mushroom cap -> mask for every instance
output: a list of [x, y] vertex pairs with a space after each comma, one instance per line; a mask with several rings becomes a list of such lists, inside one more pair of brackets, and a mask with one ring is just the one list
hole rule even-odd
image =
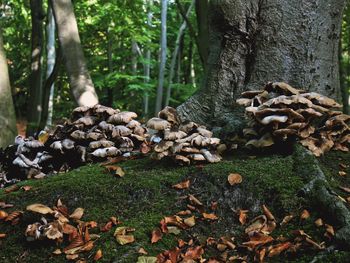
[[176, 124], [180, 123], [180, 122], [176, 109], [172, 108], [173, 107], [166, 106], [165, 108], [158, 113], [158, 117], [162, 119], [166, 120], [172, 124]]
[[175, 155], [174, 160], [181, 165], [189, 165], [190, 163], [190, 159], [184, 156], [180, 155]]
[[128, 136], [133, 132], [130, 129], [125, 126], [121, 125], [116, 125], [118, 126], [115, 126], [112, 132], [112, 137], [114, 138], [119, 137]]
[[76, 113], [84, 113], [90, 110], [92, 108], [88, 106], [80, 106], [76, 108], [71, 112]]
[[246, 145], [247, 146], [251, 145], [257, 148], [260, 148], [272, 146], [274, 143], [274, 141], [270, 133], [266, 133], [259, 139], [253, 139], [247, 142]]
[[260, 121], [261, 124], [267, 125], [271, 123], [283, 123], [287, 122], [288, 118], [287, 116], [275, 115], [270, 115], [272, 116], [267, 116], [265, 117], [261, 120]]
[[97, 119], [95, 118], [97, 117], [91, 116], [84, 116], [73, 122], [73, 124], [77, 125], [82, 124], [85, 126], [90, 126], [94, 125]]
[[202, 154], [198, 153], [192, 153], [194, 154], [190, 154], [186, 157], [189, 158], [190, 160], [197, 161], [206, 161], [206, 159]]
[[100, 141], [95, 141], [91, 142], [90, 141], [89, 148], [94, 149], [96, 149], [102, 147], [106, 148], [113, 147], [115, 145], [114, 142], [106, 140], [98, 140]]
[[109, 132], [113, 131], [114, 127], [115, 126], [111, 124], [106, 122], [107, 121], [103, 121], [99, 123], [98, 126], [100, 128], [104, 131], [109, 131]]
[[211, 153], [209, 150], [205, 149], [201, 149], [200, 151], [208, 162], [212, 163], [216, 163], [221, 161], [222, 158], [219, 155]]
[[147, 130], [145, 127], [141, 126], [136, 126], [133, 131], [134, 134], [140, 136], [145, 136], [145, 134]]
[[279, 115], [283, 116], [287, 115], [288, 116], [290, 120], [300, 121], [304, 121], [305, 120], [303, 116], [304, 115], [302, 115], [290, 108], [281, 108], [283, 109], [275, 108], [266, 108], [257, 111], [253, 114], [259, 119], [262, 119], [267, 116], [270, 115]]
[[89, 132], [88, 134], [87, 132], [86, 139], [95, 140], [93, 141], [99, 140], [105, 137], [104, 136], [102, 133], [96, 132]]
[[342, 106], [339, 104], [334, 100], [330, 98], [315, 92], [311, 92], [309, 93], [305, 93], [300, 95], [308, 99], [314, 103], [323, 107], [329, 108], [330, 107], [339, 108]]
[[134, 143], [133, 142], [130, 138], [126, 137], [119, 137], [117, 140], [117, 145], [118, 143], [119, 147], [127, 148], [131, 148], [134, 147]]
[[151, 129], [157, 130], [159, 131], [164, 130], [168, 128], [170, 128], [171, 124], [166, 120], [159, 118], [153, 117], [155, 118], [151, 118], [147, 123], [146, 126]]
[[205, 128], [207, 127], [201, 126], [197, 128], [197, 132], [201, 135], [205, 137], [210, 138], [213, 136], [213, 132], [210, 131]]
[[236, 102], [238, 104], [242, 106], [248, 107], [249, 106], [252, 104], [253, 99], [243, 98], [239, 98], [241, 99], [237, 99]]
[[94, 112], [98, 114], [101, 114], [105, 113], [110, 116], [120, 112], [118, 109], [114, 109], [110, 107], [105, 106], [98, 104], [96, 104], [93, 108]]
[[164, 140], [174, 140], [181, 139], [187, 136], [188, 135], [184, 132], [180, 130], [174, 129], [165, 129], [164, 132]]
[[174, 143], [173, 141], [167, 141], [163, 140], [155, 146], [154, 149], [155, 152], [162, 152], [166, 151], [175, 144]]
[[276, 92], [280, 94], [289, 95], [298, 95], [302, 92], [304, 91], [300, 90], [294, 88], [288, 84], [284, 82], [273, 82], [275, 83], [269, 82], [264, 88], [266, 91], [271, 92]]
[[251, 91], [245, 91], [241, 93], [241, 97], [244, 98], [252, 99], [256, 96], [264, 92], [264, 90], [253, 90]]
[[192, 147], [182, 147], [181, 152], [186, 153], [200, 153], [200, 150], [198, 148]]
[[137, 128], [135, 127], [141, 126], [141, 123], [135, 120], [131, 120], [126, 126], [127, 128], [132, 129]]
[[262, 104], [260, 107], [269, 107], [279, 105], [302, 105], [311, 108], [313, 107], [313, 103], [309, 100], [308, 99], [303, 97], [300, 95], [296, 95], [288, 96], [283, 95], [270, 99]]
[[289, 136], [294, 135], [298, 134], [297, 133], [297, 131], [293, 129], [289, 129], [285, 128], [284, 129], [280, 129], [273, 131], [273, 135], [281, 138], [284, 140], [286, 140]]
[[78, 140], [82, 140], [86, 139], [86, 133], [82, 131], [78, 130], [77, 130], [73, 132], [69, 135], [74, 139]]
[[137, 118], [137, 114], [134, 112], [122, 112], [115, 114], [109, 117], [107, 121], [107, 122], [115, 124], [126, 124], [130, 122], [133, 118]]
[[180, 130], [188, 134], [189, 133], [193, 130], [197, 128], [198, 126], [199, 125], [195, 123], [190, 121], [186, 121], [182, 123], [181, 123], [179, 127], [179, 131]]
[[117, 156], [121, 154], [121, 152], [118, 148], [114, 147], [108, 147], [106, 148], [98, 149], [91, 153], [91, 155], [96, 156], [94, 157], [99, 157], [103, 158], [108, 157], [112, 157]]
[[24, 146], [28, 148], [33, 149], [44, 147], [44, 144], [41, 142], [37, 140], [28, 140], [30, 141], [25, 141], [23, 146]]
[[312, 108], [308, 108], [304, 109], [300, 109], [296, 110], [296, 112], [302, 115], [306, 118], [311, 117], [316, 118], [314, 117], [319, 117], [323, 116], [323, 114], [317, 111]]
[[75, 142], [69, 139], [63, 139], [65, 140], [61, 140], [63, 141], [61, 142], [64, 149], [69, 150], [73, 149], [74, 147]]

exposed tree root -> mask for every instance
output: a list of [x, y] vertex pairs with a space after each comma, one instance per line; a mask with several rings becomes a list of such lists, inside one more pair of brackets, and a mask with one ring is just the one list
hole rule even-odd
[[298, 144], [294, 153], [295, 167], [295, 173], [301, 176], [307, 183], [302, 189], [301, 193], [306, 199], [310, 201], [311, 205], [318, 209], [322, 213], [324, 213], [326, 218], [330, 220], [338, 229], [335, 236], [337, 244], [343, 247], [350, 247], [350, 211], [337, 195], [331, 188], [327, 180], [325, 175], [321, 169], [316, 158], [307, 150]]

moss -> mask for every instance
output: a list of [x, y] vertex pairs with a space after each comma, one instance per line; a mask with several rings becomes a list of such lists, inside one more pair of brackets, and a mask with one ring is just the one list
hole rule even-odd
[[[84, 221], [92, 220], [102, 223], [107, 222], [110, 216], [116, 216], [127, 226], [136, 228], [135, 234], [136, 242], [125, 246], [118, 245], [113, 236], [113, 231], [101, 233], [101, 238], [96, 241], [94, 250], [85, 254], [85, 258], [90, 257], [100, 247], [104, 252], [103, 262], [136, 262], [137, 252], [140, 247], [146, 248], [150, 255], [155, 255], [176, 245], [178, 238], [189, 239], [195, 237], [202, 242], [208, 237], [235, 236], [238, 241], [242, 240], [241, 234], [244, 228], [238, 222], [235, 213], [238, 209], [249, 209], [249, 219], [261, 213], [261, 204], [267, 204], [279, 221], [289, 213], [297, 214], [304, 205], [303, 200], [297, 193], [304, 183], [304, 178], [295, 174], [293, 156], [284, 157], [279, 155], [250, 157], [245, 153], [220, 163], [203, 166], [177, 167], [166, 162], [156, 163], [148, 159], [126, 161], [119, 164], [127, 174], [122, 178], [115, 178], [98, 165], [85, 166], [65, 174], [61, 174], [42, 180], [21, 182], [18, 186], [29, 185], [33, 187], [29, 192], [19, 191], [7, 194], [0, 190], [0, 200], [15, 204], [14, 210], [24, 210], [27, 205], [34, 203], [41, 203], [52, 206], [60, 197], [71, 211], [77, 207], [85, 207]], [[23, 234], [26, 226], [39, 218], [32, 214], [26, 213], [18, 226], [0, 225], [0, 233], [7, 233], [8, 237], [2, 240], [0, 244], [1, 253], [0, 262], [15, 262], [24, 254], [24, 262], [64, 262], [64, 256], [53, 256], [51, 252], [56, 248], [56, 244], [41, 242], [26, 242]], [[161, 241], [154, 245], [150, 245], [150, 233], [156, 227], [163, 216], [171, 215], [186, 208], [187, 201], [182, 197], [192, 193], [204, 203], [206, 212], [215, 212], [220, 219], [213, 223], [198, 220], [196, 227], [181, 232], [180, 236], [165, 235]], [[321, 240], [323, 233], [316, 232], [312, 222], [318, 215], [314, 214], [312, 219], [302, 225], [297, 219], [283, 229], [277, 229], [275, 235], [290, 235], [291, 231], [302, 227], [310, 234]], [[228, 173], [240, 173], [243, 177], [243, 182], [235, 187], [227, 184]], [[191, 179], [191, 187], [186, 190], [177, 191], [171, 188], [172, 185], [186, 179]], [[212, 201], [218, 201], [218, 209], [214, 211], [209, 208]], [[206, 249], [206, 256], [215, 255], [216, 250]], [[298, 261], [294, 258], [285, 257], [286, 262]], [[307, 257], [311, 258], [316, 253], [309, 253]], [[67, 246], [66, 242], [61, 246]]]

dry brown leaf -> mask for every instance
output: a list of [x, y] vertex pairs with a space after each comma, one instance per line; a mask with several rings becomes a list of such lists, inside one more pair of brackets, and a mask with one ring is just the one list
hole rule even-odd
[[113, 226], [113, 222], [110, 221], [106, 223], [106, 224], [99, 229], [103, 232], [108, 232]]
[[120, 245], [121, 245], [130, 244], [128, 243], [133, 243], [135, 240], [134, 236], [132, 235], [117, 235], [115, 236], [117, 241]]
[[188, 226], [189, 227], [193, 227], [196, 223], [195, 216], [194, 216], [184, 219], [184, 224]]
[[13, 185], [12, 185], [8, 187], [5, 189], [5, 193], [10, 193], [18, 190], [21, 188], [17, 185], [15, 184]]
[[184, 210], [182, 211], [181, 211], [177, 213], [176, 214], [180, 216], [189, 215], [193, 213], [189, 210]]
[[76, 208], [73, 213], [68, 217], [71, 218], [75, 220], [80, 220], [82, 217], [84, 213], [84, 209], [79, 207], [80, 208]]
[[42, 214], [50, 214], [54, 212], [52, 209], [47, 206], [40, 204], [33, 204], [28, 206], [27, 205], [26, 210], [29, 211], [34, 212]]
[[268, 257], [273, 257], [278, 255], [289, 248], [290, 246], [291, 248], [292, 243], [290, 242], [286, 242], [284, 243], [278, 244], [274, 246], [269, 250]]
[[288, 215], [286, 216], [285, 216], [280, 224], [282, 226], [290, 222], [294, 217], [293, 215]]
[[91, 251], [94, 247], [94, 243], [93, 241], [89, 241], [81, 248], [80, 252], [86, 252]]
[[217, 216], [213, 213], [204, 213], [202, 214], [204, 219], [213, 220], [217, 220], [219, 219], [218, 216]]
[[102, 255], [102, 250], [100, 249], [99, 248], [94, 256], [93, 260], [96, 261], [97, 261], [102, 258], [103, 254]]
[[125, 173], [121, 167], [116, 165], [106, 165], [105, 167], [108, 171], [109, 172], [113, 175], [118, 177], [122, 177], [126, 174]]
[[8, 204], [4, 202], [0, 202], [0, 208], [4, 209], [13, 207], [15, 205], [11, 204]]
[[191, 194], [188, 196], [190, 202], [194, 205], [201, 206], [203, 206], [203, 203], [199, 201], [196, 197]]
[[188, 248], [188, 249], [185, 254], [183, 258], [185, 260], [191, 259], [193, 260], [200, 259], [202, 255], [203, 253], [204, 255], [204, 251], [202, 247], [200, 246], [195, 246], [197, 247], [192, 247]]
[[228, 183], [232, 186], [236, 184], [240, 184], [242, 181], [242, 176], [240, 174], [236, 173], [231, 173], [230, 175], [229, 173], [228, 179]]
[[339, 186], [339, 188], [347, 193], [350, 193], [350, 188], [346, 187]]
[[243, 241], [242, 245], [247, 247], [251, 250], [253, 250], [258, 246], [264, 245], [269, 243], [275, 240], [270, 236], [257, 232], [252, 236], [250, 237], [250, 241], [244, 242]]
[[310, 244], [315, 248], [320, 250], [324, 249], [324, 246], [320, 244], [319, 244], [311, 239], [311, 238], [306, 237], [305, 240], [306, 242]]
[[158, 228], [157, 228], [152, 231], [151, 242], [152, 244], [156, 243], [160, 240], [162, 239], [162, 233], [160, 229]]
[[21, 211], [14, 211], [10, 213], [10, 214], [3, 220], [7, 222], [11, 221], [13, 225], [13, 222], [17, 222], [16, 220], [23, 215], [23, 212]]
[[344, 171], [340, 171], [338, 172], [339, 176], [343, 176], [342, 177], [347, 175], [348, 174]]
[[239, 222], [242, 224], [240, 225], [245, 225], [247, 221], [247, 216], [248, 210], [240, 210], [238, 211], [239, 213]]
[[216, 201], [212, 201], [211, 204], [211, 208], [212, 210], [216, 210], [218, 206], [218, 202]]
[[138, 251], [139, 254], [147, 255], [148, 253], [142, 246]]
[[5, 219], [8, 215], [8, 213], [2, 210], [0, 210], [0, 220]]
[[80, 248], [84, 245], [84, 241], [81, 235], [77, 235], [72, 241], [63, 251], [67, 254], [75, 254], [76, 251], [72, 251], [72, 249], [79, 248]]
[[263, 261], [264, 263], [264, 259], [266, 254], [266, 248], [262, 248], [259, 252], [258, 250], [258, 262], [262, 263]]
[[61, 249], [57, 249], [53, 251], [52, 254], [57, 255], [63, 254], [62, 253]]
[[178, 247], [181, 248], [185, 246], [186, 244], [186, 242], [184, 240], [180, 239], [176, 240], [178, 241]]
[[186, 181], [181, 182], [172, 186], [174, 188], [180, 190], [184, 189], [188, 189], [190, 185], [190, 180], [186, 180]]
[[80, 256], [77, 254], [67, 254], [66, 257], [67, 260], [74, 260], [78, 258]]
[[330, 224], [325, 224], [326, 229], [326, 233], [330, 236], [332, 237], [336, 234], [335, 233], [333, 226], [329, 225]]
[[222, 243], [218, 243], [220, 244], [217, 244], [216, 248], [221, 252], [225, 251], [227, 249], [227, 245]]
[[4, 233], [0, 233], [0, 238], [5, 238], [6, 236], [6, 234]]
[[29, 185], [26, 186], [22, 186], [21, 189], [25, 191], [28, 191], [32, 189], [32, 186], [27, 186]]
[[309, 218], [310, 216], [310, 214], [308, 210], [304, 209], [301, 214], [300, 217], [301, 220], [305, 220]]
[[323, 226], [323, 220], [320, 218], [319, 218], [315, 221], [315, 225], [318, 227]]
[[267, 219], [265, 215], [262, 215], [255, 218], [251, 221], [249, 226], [245, 229], [245, 233], [249, 233], [253, 231], [259, 231], [266, 225], [267, 221]]
[[269, 209], [264, 205], [262, 205], [262, 208], [264, 213], [268, 220], [276, 221], [275, 220], [275, 219], [273, 215]]

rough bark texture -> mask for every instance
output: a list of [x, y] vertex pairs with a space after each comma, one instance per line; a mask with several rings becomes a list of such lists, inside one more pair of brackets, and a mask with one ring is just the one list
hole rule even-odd
[[208, 73], [201, 90], [178, 108], [183, 119], [191, 119], [199, 122], [213, 125], [222, 126], [230, 121], [234, 127], [239, 126], [239, 119], [237, 115], [242, 110], [233, 103], [242, 91], [247, 90], [260, 89], [267, 81], [285, 81], [296, 87], [301, 87], [307, 90], [319, 92], [325, 95], [338, 99], [340, 95], [339, 86], [338, 45], [341, 17], [345, 0], [266, 0], [211, 0], [210, 5], [210, 37], [208, 67]]
[[1, 100], [0, 107], [0, 148], [5, 147], [14, 142], [14, 138], [17, 134], [15, 112], [12, 97], [9, 78], [7, 63], [5, 52], [3, 48], [3, 42], [1, 28], [0, 29], [0, 102]]
[[92, 81], [89, 73], [81, 45], [77, 24], [71, 0], [50, 0], [51, 5], [53, 10], [57, 26], [58, 36], [61, 47], [64, 60], [72, 92], [76, 100], [79, 105], [90, 106], [94, 105], [98, 103], [98, 98]]
[[42, 96], [43, 92], [42, 87], [42, 63], [43, 41], [43, 22], [44, 16], [42, 8], [42, 0], [30, 0], [31, 16], [32, 25], [31, 36], [31, 66], [30, 81], [28, 91], [28, 112], [27, 119], [28, 123], [26, 132], [27, 136], [32, 135], [35, 133], [40, 124], [42, 111]]

